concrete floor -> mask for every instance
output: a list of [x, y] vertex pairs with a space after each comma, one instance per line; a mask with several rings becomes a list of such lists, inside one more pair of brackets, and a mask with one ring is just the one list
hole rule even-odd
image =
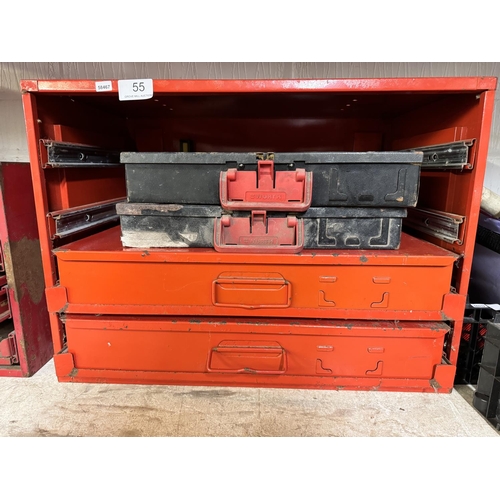
[[500, 437], [495, 431], [456, 390], [451, 395], [433, 394], [273, 389], [77, 384], [57, 383], [52, 360], [31, 379], [0, 378], [0, 436], [347, 436], [483, 436]]

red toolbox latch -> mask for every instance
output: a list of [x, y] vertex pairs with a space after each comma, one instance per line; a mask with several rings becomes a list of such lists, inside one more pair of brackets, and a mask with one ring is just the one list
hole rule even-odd
[[220, 174], [220, 200], [223, 208], [229, 210], [253, 210], [257, 209], [279, 211], [305, 211], [310, 207], [312, 198], [312, 173], [300, 168], [292, 171], [284, 171], [274, 172], [274, 160], [260, 160], [257, 165], [257, 171], [239, 171], [234, 168]]
[[226, 214], [215, 220], [214, 229], [214, 249], [220, 252], [249, 253], [298, 253], [304, 248], [304, 221], [294, 216], [268, 218], [265, 211], [252, 211], [250, 217], [234, 217]]

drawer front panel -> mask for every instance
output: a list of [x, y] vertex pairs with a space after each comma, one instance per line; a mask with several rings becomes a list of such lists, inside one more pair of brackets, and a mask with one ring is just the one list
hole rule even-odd
[[76, 369], [198, 373], [211, 374], [232, 374], [237, 377], [252, 376], [286, 376], [432, 379], [434, 366], [441, 363], [444, 336], [448, 329], [444, 323], [373, 322], [317, 321], [305, 320], [297, 322], [281, 320], [259, 322], [246, 320], [234, 321], [178, 318], [172, 319], [153, 318], [148, 320], [109, 317], [91, 318], [69, 315], [66, 320], [67, 344], [68, 350], [73, 356]]
[[453, 266], [386, 266], [297, 265], [142, 262], [115, 261], [99, 262], [59, 260], [60, 284], [67, 290], [67, 313], [135, 314], [184, 314], [304, 317], [343, 317], [347, 309], [351, 318], [396, 319], [401, 317], [397, 311], [409, 311], [413, 313], [442, 310], [444, 295], [448, 293]]

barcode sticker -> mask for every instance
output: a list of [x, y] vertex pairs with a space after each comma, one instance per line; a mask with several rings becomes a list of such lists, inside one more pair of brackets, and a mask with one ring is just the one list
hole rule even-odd
[[112, 82], [110, 81], [98, 81], [100, 82], [95, 82], [95, 86], [96, 92], [101, 92], [112, 91]]
[[149, 99], [153, 97], [153, 79], [139, 79], [137, 80], [119, 80], [118, 83], [119, 101], [135, 100], [144, 100]]

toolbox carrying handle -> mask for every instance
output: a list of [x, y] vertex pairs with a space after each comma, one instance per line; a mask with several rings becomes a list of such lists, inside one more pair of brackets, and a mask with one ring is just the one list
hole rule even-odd
[[274, 172], [274, 160], [262, 160], [257, 162], [257, 172], [251, 171], [240, 171], [235, 168], [220, 172], [219, 187], [220, 202], [223, 208], [229, 210], [258, 210], [287, 211], [304, 212], [310, 207], [312, 199], [312, 189], [313, 173], [301, 168], [291, 171], [284, 171]]
[[214, 224], [214, 249], [219, 252], [242, 253], [298, 253], [304, 248], [304, 221], [294, 216], [289, 216], [285, 218], [267, 218], [265, 211], [252, 211], [251, 217], [233, 217], [229, 215], [224, 215], [220, 218], [216, 218]]
[[[286, 373], [287, 369], [287, 358], [285, 349], [281, 346], [223, 346], [219, 345], [211, 349], [207, 360], [207, 364], [206, 368], [209, 373], [240, 373], [266, 375], [281, 375]], [[221, 354], [229, 354], [242, 355], [241, 358], [248, 354], [258, 354], [275, 355], [280, 362], [280, 368], [276, 370], [260, 369], [256, 368], [256, 369], [246, 367], [242, 368], [212, 368], [213, 357], [214, 353]], [[270, 360], [271, 356], [266, 357], [260, 358]], [[235, 358], [239, 358], [237, 355]], [[254, 358], [258, 360], [259, 358]]]

